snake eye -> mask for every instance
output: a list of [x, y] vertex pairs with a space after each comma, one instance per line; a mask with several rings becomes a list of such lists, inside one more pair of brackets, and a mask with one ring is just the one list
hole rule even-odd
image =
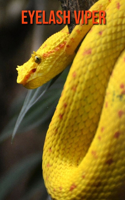
[[39, 64], [40, 64], [41, 60], [41, 57], [39, 56], [35, 56], [35, 62]]

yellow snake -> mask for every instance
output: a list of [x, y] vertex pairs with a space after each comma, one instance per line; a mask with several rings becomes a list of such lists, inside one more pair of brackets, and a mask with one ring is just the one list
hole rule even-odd
[[[34, 52], [29, 60], [21, 66], [17, 66], [18, 75], [17, 82], [30, 89], [36, 88], [52, 78], [63, 70], [73, 59], [73, 62], [60, 99], [48, 130], [45, 142], [43, 156], [43, 164], [42, 164], [44, 180], [49, 194], [51, 195], [52, 199], [61, 200], [125, 200], [125, 0], [100, 0], [91, 7], [89, 11], [96, 10], [106, 10], [106, 25], [92, 25], [91, 19], [88, 25], [76, 25], [71, 34], [68, 33], [68, 28], [66, 27], [46, 40], [38, 50]], [[75, 57], [75, 50], [79, 43], [86, 33], [87, 33]]]

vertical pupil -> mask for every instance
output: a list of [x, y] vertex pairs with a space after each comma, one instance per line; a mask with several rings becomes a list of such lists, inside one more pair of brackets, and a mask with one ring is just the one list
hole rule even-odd
[[42, 62], [41, 61], [41, 58], [37, 56], [35, 58], [35, 62], [38, 63]]

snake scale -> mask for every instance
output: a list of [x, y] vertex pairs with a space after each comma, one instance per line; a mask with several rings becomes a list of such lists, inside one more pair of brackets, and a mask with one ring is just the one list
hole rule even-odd
[[[73, 59], [73, 62], [55, 112], [49, 127], [45, 141], [43, 155], [43, 161], [42, 165], [45, 184], [52, 199], [59, 200], [125, 200], [125, 0], [100, 0], [91, 7], [89, 11], [96, 10], [106, 10], [106, 25], [92, 25], [91, 19], [88, 25], [77, 24], [71, 34], [69, 34], [67, 26], [57, 33], [48, 38], [36, 52], [34, 52], [29, 60], [21, 66], [17, 66], [18, 75], [17, 82], [30, 89], [37, 88], [58, 74], [70, 64]], [[74, 52], [79, 43], [84, 36], [85, 37], [76, 55]]]

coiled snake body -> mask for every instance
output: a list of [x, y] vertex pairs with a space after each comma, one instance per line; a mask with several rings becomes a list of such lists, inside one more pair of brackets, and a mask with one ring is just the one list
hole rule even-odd
[[[22, 84], [28, 88], [35, 88], [41, 85], [59, 73], [74, 59], [60, 99], [48, 130], [45, 142], [43, 156], [43, 172], [45, 184], [52, 199], [61, 200], [125, 200], [125, 194], [124, 189], [125, 187], [125, 0], [101, 0], [93, 5], [90, 10], [106, 10], [106, 25], [96, 25], [92, 26], [91, 20], [89, 25], [77, 25], [71, 34], [68, 33], [67, 27], [49, 38], [40, 48], [37, 52], [34, 52], [29, 61], [17, 68], [18, 72], [18, 77], [17, 82]], [[86, 33], [88, 32], [79, 49], [76, 56], [74, 52], [79, 42]]]

